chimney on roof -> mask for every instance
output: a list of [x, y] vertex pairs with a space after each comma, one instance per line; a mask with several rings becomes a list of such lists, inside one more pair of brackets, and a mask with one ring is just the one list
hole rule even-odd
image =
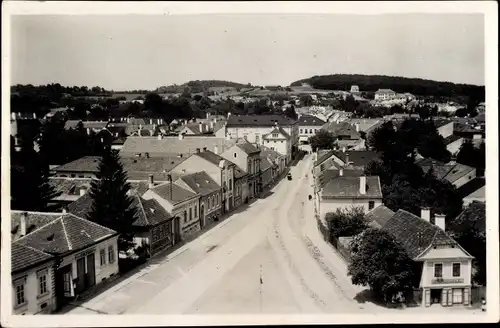
[[211, 121], [210, 124], [212, 132], [214, 129], [214, 121]]
[[87, 135], [90, 135], [91, 133], [91, 129], [89, 128], [85, 129], [87, 130]]
[[179, 137], [178, 135], [179, 140], [183, 140], [184, 136], [183, 133], [179, 133]]
[[230, 111], [229, 113], [228, 111], [227, 116], [228, 120], [231, 115]]
[[445, 230], [445, 217], [447, 217], [443, 214], [435, 214], [435, 225], [442, 229], [444, 232]]
[[231, 136], [228, 132], [226, 135], [226, 140], [231, 140]]
[[206, 119], [209, 119], [210, 115], [207, 111], [206, 115]]
[[344, 152], [346, 152], [346, 148], [344, 145], [342, 148], [342, 152], [346, 153]]
[[65, 205], [62, 209], [62, 213], [65, 214], [67, 213], [67, 208]]
[[85, 195], [86, 191], [86, 189], [82, 187], [81, 186], [79, 193], [80, 193], [80, 197], [81, 196]]
[[207, 151], [207, 147], [203, 147], [203, 152], [206, 152]]
[[360, 188], [359, 190], [362, 195], [366, 194], [366, 176], [362, 175], [364, 176], [360, 176]]
[[139, 124], [139, 130], [142, 130], [142, 124]]
[[35, 111], [33, 114], [33, 119], [36, 119], [37, 117]]
[[26, 234], [26, 226], [27, 216], [27, 212], [23, 212], [21, 213], [20, 222], [20, 236], [25, 236]]
[[359, 123], [357, 123], [355, 124], [356, 132], [359, 132], [360, 131], [360, 127]]
[[428, 207], [422, 207], [421, 210], [421, 218], [426, 221], [429, 222], [430, 222], [430, 213], [431, 209]]
[[203, 123], [200, 122], [199, 125], [199, 129], [202, 134], [204, 132], [203, 129], [204, 128]]
[[153, 174], [149, 174], [149, 181], [148, 188], [150, 189], [154, 187], [154, 178]]
[[11, 113], [11, 118], [12, 120], [16, 120], [16, 113], [14, 112]]
[[200, 153], [200, 148], [196, 148], [196, 153]]
[[350, 165], [349, 156], [349, 155], [347, 152], [345, 155], [345, 166], [346, 166]]
[[339, 171], [339, 176], [343, 176], [344, 170], [343, 172], [343, 168], [340, 168]]
[[219, 154], [219, 149], [218, 145], [215, 145], [214, 148], [214, 152], [215, 154]]

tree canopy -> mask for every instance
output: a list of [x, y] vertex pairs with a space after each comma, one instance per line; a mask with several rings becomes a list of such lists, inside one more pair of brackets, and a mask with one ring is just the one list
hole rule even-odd
[[413, 288], [413, 280], [412, 261], [407, 254], [403, 247], [390, 235], [386, 232], [378, 229], [369, 228], [355, 238], [351, 243], [351, 248], [352, 260], [348, 267], [348, 276], [350, 276], [353, 284], [357, 285], [368, 286], [378, 298], [386, 303], [392, 301], [394, 297], [400, 293], [409, 294]]
[[99, 167], [98, 179], [93, 180], [91, 184], [90, 193], [92, 200], [92, 206], [86, 218], [121, 233], [118, 242], [118, 247], [120, 251], [128, 251], [133, 245], [133, 233], [132, 226], [136, 218], [136, 209], [132, 205], [132, 200], [128, 193], [130, 189], [130, 184], [126, 182], [127, 178], [117, 151], [108, 148], [104, 153], [99, 163]]
[[485, 150], [485, 143], [483, 142], [476, 148], [470, 139], [465, 139], [461, 146], [457, 155], [456, 160], [459, 163], [473, 167], [477, 169], [477, 174], [480, 176], [484, 174], [486, 155]]
[[337, 209], [336, 212], [330, 212], [326, 214], [325, 219], [328, 225], [330, 234], [332, 238], [354, 236], [360, 233], [368, 227], [364, 215], [364, 211], [362, 207], [353, 207], [349, 209]]
[[309, 142], [313, 151], [315, 151], [325, 149], [333, 149], [334, 145], [336, 141], [336, 138], [332, 132], [320, 129], [316, 134], [309, 138]]

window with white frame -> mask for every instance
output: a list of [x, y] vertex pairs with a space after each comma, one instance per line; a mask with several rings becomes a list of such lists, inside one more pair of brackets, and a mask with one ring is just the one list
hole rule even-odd
[[434, 266], [434, 277], [437, 278], [442, 278], [443, 264], [441, 263], [435, 263]]
[[100, 252], [100, 265], [102, 266], [106, 264], [106, 251], [105, 249], [101, 249]]
[[44, 269], [37, 272], [38, 284], [38, 295], [41, 296], [47, 294], [48, 292], [47, 282], [48, 278], [48, 269]]
[[278, 134], [274, 133], [272, 135], [273, 138], [278, 138]]
[[108, 247], [108, 261], [110, 264], [114, 263], [115, 259], [114, 248], [112, 245]]
[[303, 129], [300, 129], [300, 134], [304, 133], [303, 132]]
[[15, 292], [15, 306], [21, 306], [27, 303], [25, 296], [26, 277], [22, 277], [24, 278], [18, 279], [14, 282]]
[[453, 277], [460, 277], [461, 275], [461, 263], [453, 263], [452, 266], [452, 273]]

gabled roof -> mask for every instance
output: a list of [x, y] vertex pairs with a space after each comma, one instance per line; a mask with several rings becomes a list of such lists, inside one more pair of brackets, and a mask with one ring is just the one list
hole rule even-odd
[[65, 129], [76, 128], [79, 122], [82, 122], [84, 128], [98, 129], [102, 129], [106, 127], [110, 123], [107, 121], [103, 121], [105, 122], [99, 121], [89, 121], [73, 120], [69, 120], [65, 122]]
[[132, 206], [135, 206], [137, 210], [136, 213], [137, 219], [135, 220], [133, 225], [137, 227], [141, 226], [146, 227], [150, 226], [154, 226], [165, 221], [173, 219], [173, 216], [169, 213], [159, 204], [157, 200], [153, 199], [149, 199], [147, 200], [142, 198], [137, 193], [132, 194], [133, 200]]
[[180, 140], [178, 136], [170, 137], [163, 137], [161, 140], [156, 137], [128, 137], [120, 151], [120, 155], [124, 157], [132, 157], [139, 153], [143, 154], [148, 153], [150, 157], [155, 157], [176, 156], [182, 154], [185, 156], [195, 153], [197, 149], [202, 149], [205, 147], [210, 150], [214, 151], [217, 145], [219, 152], [223, 152], [233, 145], [237, 143], [237, 139], [220, 138], [213, 136], [190, 136], [186, 135]]
[[427, 158], [416, 162], [422, 169], [426, 174], [432, 167], [436, 178], [442, 180], [444, 179], [451, 183], [455, 182], [459, 179], [475, 170], [475, 168], [465, 165], [459, 163], [451, 164], [447, 164], [431, 159]]
[[457, 245], [457, 243], [440, 228], [433, 224], [409, 212], [402, 210], [398, 210], [387, 222], [381, 229], [385, 230], [395, 238], [404, 248], [412, 259], [416, 259], [420, 255], [427, 249], [433, 245]]
[[433, 121], [436, 128], [439, 128], [443, 126], [447, 125], [451, 123], [453, 123], [453, 121], [448, 119], [434, 119]]
[[323, 150], [323, 149], [317, 151], [317, 159], [314, 163], [315, 166], [317, 166], [321, 164], [329, 158], [334, 155], [334, 150]]
[[378, 152], [374, 151], [364, 150], [350, 150], [345, 152], [341, 151], [333, 151], [333, 154], [338, 158], [344, 163], [346, 164], [347, 156], [349, 157], [349, 162], [352, 166], [361, 167], [365, 166], [373, 160], [379, 160], [380, 156]]
[[380, 228], [384, 226], [395, 213], [395, 212], [390, 209], [384, 205], [380, 205], [365, 214], [365, 218], [369, 223], [370, 227]]
[[298, 122], [299, 126], [323, 126], [326, 122], [314, 116], [310, 115], [303, 115], [299, 117]]
[[26, 246], [21, 243], [17, 242], [13, 242], [11, 245], [11, 271], [14, 272], [22, 271], [30, 267], [43, 264], [43, 263], [48, 262], [54, 259], [54, 256], [28, 246]]
[[337, 123], [335, 121], [327, 123], [321, 129], [326, 130], [332, 133], [337, 137], [349, 137], [349, 139], [358, 140], [356, 139], [361, 139], [361, 137], [360, 133], [356, 131], [356, 127], [351, 124], [350, 123], [345, 121], [343, 122]]
[[254, 154], [256, 154], [260, 152], [259, 148], [256, 147], [250, 143], [246, 141], [242, 142], [240, 142], [236, 144], [236, 146], [249, 155]]
[[98, 172], [98, 168], [100, 157], [98, 156], [85, 156], [65, 164], [57, 166], [57, 167], [52, 169], [53, 171], [58, 172], [88, 172], [93, 173]]
[[200, 152], [193, 155], [193, 156], [197, 156], [202, 158], [206, 160], [215, 165], [219, 166], [219, 165], [221, 161], [225, 161], [225, 163], [234, 165], [234, 163], [233, 163], [219, 155], [214, 153], [214, 152], [207, 150], [205, 151], [200, 151]]
[[159, 196], [174, 205], [181, 203], [197, 196], [197, 194], [185, 189], [174, 183], [166, 182], [152, 188], [151, 190]]
[[[32, 232], [27, 233], [27, 235], [18, 239], [16, 243], [50, 254], [64, 254], [68, 252], [76, 251], [93, 245], [97, 241], [116, 235], [116, 232], [98, 224], [76, 216], [70, 213], [48, 213], [44, 215], [50, 216], [51, 221], [41, 226]], [[39, 213], [34, 214], [39, 217], [45, 214]], [[27, 212], [27, 216], [30, 217], [30, 212]]]
[[[327, 183], [333, 179], [340, 177], [340, 170], [336, 168], [330, 168], [320, 172], [316, 180], [316, 182], [319, 188], [323, 188]], [[364, 170], [354, 169], [343, 169], [342, 173], [343, 175], [341, 176], [350, 177], [359, 177], [364, 175]]]
[[194, 173], [190, 174], [187, 174], [180, 177], [179, 180], [183, 182], [192, 190], [196, 193], [202, 195], [206, 195], [214, 192], [220, 189], [219, 185], [204, 171]]
[[455, 135], [451, 135], [445, 138], [444, 139], [444, 144], [447, 145], [448, 145], [454, 142], [463, 138], [463, 137]]
[[287, 126], [295, 124], [297, 122], [290, 118], [283, 115], [230, 115], [227, 121], [227, 128], [235, 127], [244, 126], [266, 127], [275, 126], [276, 122], [278, 125]]
[[396, 92], [390, 89], [379, 89], [374, 93], [394, 93]]
[[[278, 134], [278, 138], [273, 137], [272, 139], [283, 139], [288, 140], [290, 139], [290, 135], [282, 128], [280, 127], [276, 127], [269, 133], [263, 136], [263, 139], [267, 139], [270, 137], [274, 134]], [[279, 137], [280, 134], [283, 137]]]
[[346, 199], [364, 199], [371, 198], [382, 199], [382, 194], [380, 182], [378, 176], [370, 176], [366, 177], [366, 194], [360, 194], [360, 177], [344, 176], [338, 176], [329, 180], [324, 186], [321, 194], [323, 199], [335, 199], [339, 198]]

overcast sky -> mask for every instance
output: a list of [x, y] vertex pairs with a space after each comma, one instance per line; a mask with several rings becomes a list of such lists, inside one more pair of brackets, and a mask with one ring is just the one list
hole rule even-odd
[[391, 75], [484, 85], [484, 19], [482, 14], [402, 14], [370, 16], [354, 15], [251, 15], [131, 16], [12, 16], [12, 84], [22, 83], [41, 84], [57, 82], [63, 85], [76, 85], [99, 86], [114, 90], [137, 89], [153, 89], [161, 85], [181, 84], [190, 80], [216, 79], [260, 85], [287, 85], [296, 80], [313, 76], [339, 73]]

